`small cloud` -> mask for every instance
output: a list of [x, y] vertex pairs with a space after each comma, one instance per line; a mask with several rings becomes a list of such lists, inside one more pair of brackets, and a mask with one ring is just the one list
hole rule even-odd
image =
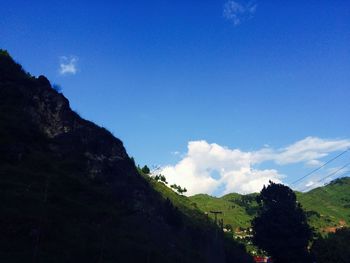
[[236, 1], [230, 0], [224, 4], [223, 14], [224, 18], [225, 18], [230, 21], [233, 22], [234, 26], [237, 26], [242, 23], [242, 22], [252, 18], [253, 17], [255, 13], [257, 8], [257, 4], [250, 3], [246, 4], [241, 4]]
[[312, 186], [316, 183], [312, 181], [309, 181], [308, 184], [307, 182], [305, 186], [308, 187]]
[[301, 190], [304, 192], [306, 192], [312, 189], [323, 186], [324, 184], [324, 183], [316, 181], [311, 180], [309, 181], [305, 184], [305, 188]]
[[76, 74], [78, 70], [77, 67], [78, 57], [74, 56], [66, 57], [68, 56], [62, 56], [60, 57], [59, 74], [62, 75], [74, 75]]
[[180, 152], [178, 151], [174, 151], [172, 152], [171, 153], [171, 154], [176, 156], [180, 155]]
[[318, 160], [310, 160], [306, 162], [306, 165], [310, 167], [318, 167], [323, 165], [324, 163], [322, 161]]

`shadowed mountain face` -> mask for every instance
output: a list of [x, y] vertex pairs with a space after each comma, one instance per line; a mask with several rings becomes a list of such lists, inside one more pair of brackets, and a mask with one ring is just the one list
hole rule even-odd
[[197, 210], [191, 207], [179, 208], [170, 202], [167, 196], [156, 191], [148, 181], [136, 171], [133, 161], [128, 156], [122, 142], [105, 129], [81, 118], [71, 110], [67, 99], [52, 88], [50, 82], [43, 76], [36, 78], [27, 73], [4, 51], [0, 50], [0, 196], [1, 200], [0, 209], [0, 262], [250, 262], [251, 259], [239, 245], [225, 239], [221, 233]]

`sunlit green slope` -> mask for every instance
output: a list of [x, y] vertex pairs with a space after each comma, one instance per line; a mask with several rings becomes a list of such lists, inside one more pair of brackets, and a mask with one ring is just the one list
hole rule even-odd
[[[296, 192], [298, 200], [302, 205], [308, 216], [310, 224], [319, 232], [332, 231], [332, 227], [338, 227], [342, 225], [348, 225], [350, 222], [350, 178], [347, 177], [335, 180], [326, 186], [317, 188], [305, 193]], [[250, 226], [250, 222], [256, 213], [257, 205], [255, 198], [257, 194], [241, 195], [236, 193], [232, 193], [219, 198], [213, 197], [208, 195], [202, 194], [191, 196], [190, 200], [196, 204], [198, 208], [204, 212], [209, 212], [213, 210], [224, 212], [221, 217], [224, 221], [224, 225], [229, 224], [233, 229], [242, 228], [246, 228]], [[209, 213], [212, 218], [214, 216]]]

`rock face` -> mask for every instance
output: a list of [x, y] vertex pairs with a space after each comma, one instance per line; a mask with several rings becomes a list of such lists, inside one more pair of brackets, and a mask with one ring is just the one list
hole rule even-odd
[[[130, 160], [121, 141], [113, 136], [109, 131], [81, 118], [80, 116], [71, 110], [69, 102], [65, 97], [54, 90], [45, 76], [39, 76], [36, 80], [35, 78], [21, 79], [19, 84], [16, 73], [13, 77], [5, 72], [0, 78], [5, 83], [10, 83], [15, 86], [12, 91], [18, 99], [20, 98], [25, 104], [24, 110], [32, 122], [33, 125], [39, 128], [41, 132], [51, 139], [51, 146], [52, 150], [62, 157], [67, 157], [77, 152], [83, 153], [87, 162], [87, 171], [91, 177], [109, 176], [112, 171], [122, 163], [130, 163]], [[1, 87], [8, 89], [12, 87]], [[20, 83], [25, 85], [19, 86]]]
[[[129, 169], [135, 172], [128, 156], [121, 141], [113, 136], [109, 131], [83, 119], [70, 109], [69, 102], [63, 95], [58, 93], [52, 89], [50, 83], [44, 76], [40, 76], [37, 80], [38, 84], [38, 90], [32, 97], [33, 106], [30, 110], [30, 114], [35, 123], [47, 137], [52, 139], [60, 147], [51, 147], [62, 156], [68, 156], [77, 152], [83, 153], [87, 163], [86, 164], [87, 172], [91, 178], [108, 177], [115, 176], [120, 166], [130, 166]], [[123, 170], [124, 173], [128, 171]]]
[[[250, 259], [241, 248], [224, 242], [222, 235], [217, 233], [213, 225], [200, 225], [193, 219], [182, 213], [167, 200], [164, 200], [136, 170], [134, 162], [129, 157], [121, 141], [113, 136], [109, 131], [81, 118], [78, 114], [72, 111], [66, 98], [51, 87], [50, 82], [43, 76], [36, 78], [27, 73], [4, 51], [0, 50], [0, 197], [2, 201], [0, 208], [0, 262], [7, 262], [185, 262], [250, 262]], [[227, 248], [233, 248], [229, 254]]]

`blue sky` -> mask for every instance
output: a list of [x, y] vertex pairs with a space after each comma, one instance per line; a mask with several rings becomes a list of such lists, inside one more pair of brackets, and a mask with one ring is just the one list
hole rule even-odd
[[[123, 140], [128, 152], [139, 164], [160, 165], [172, 180], [186, 186], [205, 184], [191, 193], [202, 191], [218, 195], [228, 191], [248, 192], [269, 178], [288, 183], [312, 170], [311, 161], [323, 162], [349, 147], [350, 129], [348, 114], [350, 110], [350, 3], [346, 1], [131, 1], [73, 1], [13, 1], [3, 0], [0, 11], [0, 47], [9, 50], [13, 57], [34, 75], [44, 74], [54, 83], [59, 84], [71, 103], [72, 108], [84, 117], [106, 127]], [[209, 151], [216, 145], [228, 150], [240, 149], [241, 153], [254, 153], [268, 147], [271, 152], [282, 154], [285, 148], [303, 141], [306, 148], [321, 155], [283, 164], [274, 157], [262, 161], [250, 160], [250, 164], [221, 171], [219, 183], [215, 174], [226, 164], [216, 162], [208, 166], [190, 159], [193, 148]], [[259, 171], [237, 181], [241, 174], [229, 173], [244, 168]], [[350, 160], [349, 155], [338, 161], [340, 166]], [[198, 165], [206, 166], [205, 170], [198, 174]], [[194, 170], [186, 166], [178, 168], [185, 162], [189, 162]], [[325, 169], [318, 176], [330, 171]], [[256, 177], [265, 179], [256, 181]]]

